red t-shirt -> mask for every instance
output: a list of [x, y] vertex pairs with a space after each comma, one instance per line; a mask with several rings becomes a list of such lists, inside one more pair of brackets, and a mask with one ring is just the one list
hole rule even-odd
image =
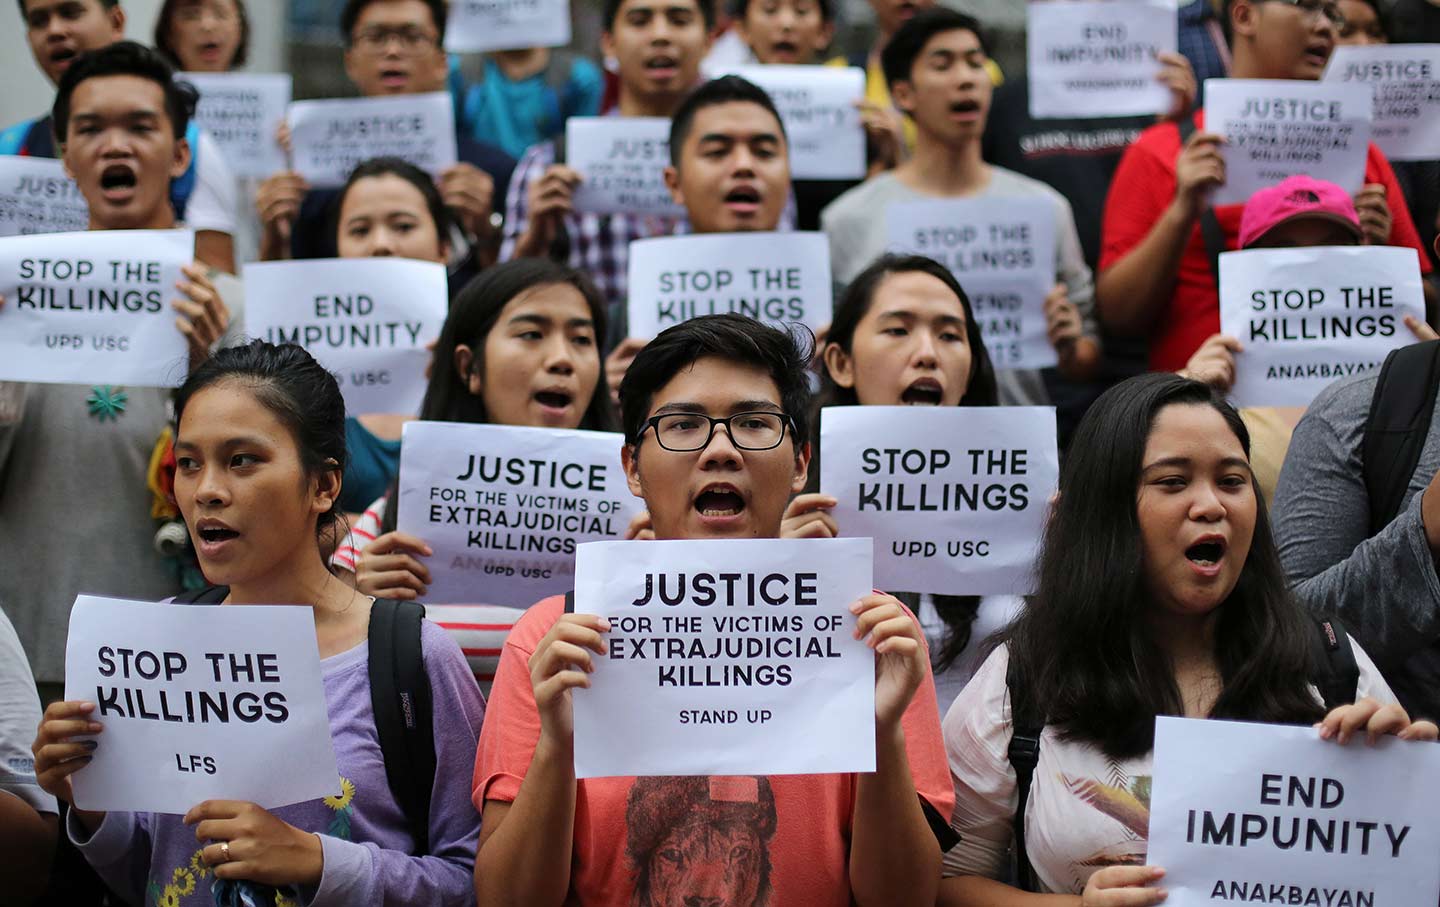
[[[1181, 150], [1179, 128], [1171, 122], [1150, 127], [1126, 150], [1111, 185], [1104, 212], [1100, 268], [1103, 272], [1140, 244], [1170, 204], [1176, 191], [1176, 163]], [[1150, 368], [1159, 371], [1180, 370], [1205, 339], [1220, 330], [1218, 290], [1197, 217], [1181, 260], [1168, 312], [1158, 321], [1150, 339]], [[1432, 270], [1391, 166], [1374, 143], [1369, 144], [1364, 182], [1384, 185], [1393, 222], [1388, 245], [1413, 247], [1418, 251], [1422, 273]], [[1236, 250], [1243, 203], [1214, 207], [1228, 250]], [[1203, 110], [1193, 115], [1197, 129], [1203, 130]]]
[[[578, 780], [570, 886], [565, 905], [628, 907], [635, 904], [684, 904], [686, 894], [725, 895], [724, 904], [750, 904], [769, 887], [769, 904], [814, 907], [850, 907], [848, 860], [857, 787], [855, 774], [749, 777], [598, 778]], [[527, 662], [539, 641], [564, 611], [564, 597], [556, 596], [527, 609], [507, 638], [487, 709], [476, 758], [472, 799], [482, 812], [486, 799], [513, 803], [530, 762], [541, 730]], [[939, 721], [933, 679], [928, 674], [902, 719], [914, 788], [945, 823], [951, 817], [954, 797]], [[710, 884], [691, 890], [700, 880]], [[723, 878], [719, 892], [712, 886]]]

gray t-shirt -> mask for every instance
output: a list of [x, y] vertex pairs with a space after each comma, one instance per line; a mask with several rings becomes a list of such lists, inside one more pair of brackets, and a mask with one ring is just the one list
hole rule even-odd
[[1440, 420], [1434, 420], [1397, 518], [1377, 534], [1369, 537], [1370, 507], [1361, 457], [1364, 428], [1379, 375], [1372, 373], [1336, 381], [1319, 394], [1295, 429], [1276, 489], [1273, 509], [1275, 537], [1287, 578], [1305, 605], [1316, 614], [1336, 614], [1378, 665], [1412, 716], [1440, 718], [1440, 579], [1421, 516], [1422, 492], [1440, 467]]
[[36, 781], [31, 746], [42, 715], [38, 696], [23, 649], [13, 627], [4, 612], [0, 610], [0, 792], [13, 794], [39, 812], [58, 813], [56, 799], [41, 789]]
[[[892, 171], [870, 179], [834, 200], [821, 214], [822, 228], [829, 238], [832, 273], [837, 287], [844, 287], [889, 247], [885, 211], [888, 205], [935, 199], [903, 184]], [[1045, 197], [1054, 203], [1056, 226], [1056, 278], [1066, 286], [1069, 298], [1081, 315], [1083, 334], [1098, 341], [1098, 325], [1095, 317], [1093, 275], [1086, 264], [1069, 202], [1051, 186], [1001, 167], [991, 166], [991, 180], [983, 190], [967, 198]], [[1046, 405], [1051, 403], [1038, 370], [996, 370], [1002, 405]]]

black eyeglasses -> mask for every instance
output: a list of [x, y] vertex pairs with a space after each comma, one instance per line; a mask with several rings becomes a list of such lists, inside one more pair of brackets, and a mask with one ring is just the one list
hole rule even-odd
[[787, 427], [793, 428], [793, 421], [784, 413], [769, 411], [740, 412], [725, 418], [716, 418], [698, 413], [670, 413], [649, 417], [640, 434], [653, 427], [657, 441], [662, 448], [674, 452], [692, 452], [705, 449], [710, 443], [716, 426], [722, 424], [726, 426], [730, 441], [736, 447], [743, 450], [759, 451], [772, 449], [778, 446], [784, 438]]
[[398, 27], [372, 26], [360, 30], [354, 34], [353, 41], [356, 48], [366, 54], [379, 55], [385, 51], [392, 39], [397, 41], [402, 54], [411, 55], [436, 45], [438, 38], [435, 34], [414, 26], [407, 25]]
[[1345, 26], [1346, 21], [1339, 5], [1335, 0], [1274, 0], [1296, 7], [1312, 17], [1322, 15], [1340, 29]]

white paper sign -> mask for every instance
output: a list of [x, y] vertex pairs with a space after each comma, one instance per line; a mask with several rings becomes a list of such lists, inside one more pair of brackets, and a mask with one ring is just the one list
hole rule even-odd
[[[182, 814], [206, 799], [244, 800], [269, 809], [340, 793], [340, 785], [332, 743], [312, 609], [300, 606], [192, 606], [131, 601], [80, 595], [73, 606], [66, 650], [66, 699], [95, 702], [91, 718], [103, 725], [91, 763], [72, 775], [76, 806], [82, 809], [140, 811]], [[276, 771], [276, 756], [283, 758], [284, 771]]]
[[84, 231], [88, 226], [88, 206], [77, 185], [64, 172], [62, 163], [58, 160], [18, 156], [0, 155], [0, 237]]
[[580, 173], [583, 179], [574, 194], [574, 207], [579, 211], [598, 213], [627, 213], [684, 217], [685, 211], [672, 198], [664, 182], [664, 169], [670, 163], [668, 142], [671, 120], [658, 117], [570, 117], [566, 123], [566, 157], [568, 165]]
[[856, 103], [865, 96], [865, 72], [857, 67], [771, 64], [731, 67], [728, 71], [751, 81], [769, 94], [780, 114], [786, 133], [792, 179], [831, 180], [860, 179], [866, 175], [866, 150], [863, 123]]
[[1178, 16], [1175, 0], [1076, 0], [1072, 2], [1030, 2], [1027, 7], [1028, 69], [1031, 117], [1036, 118], [1113, 117], [1168, 113], [1174, 100], [1169, 89], [1157, 80], [1162, 67], [1157, 55], [1176, 52], [1178, 45]]
[[481, 52], [539, 47], [563, 47], [571, 42], [571, 20], [569, 0], [450, 0], [444, 48], [449, 52]]
[[419, 409], [427, 384], [425, 371], [431, 355], [425, 346], [437, 338], [447, 313], [448, 299], [445, 267], [436, 263], [396, 258], [366, 258], [358, 259], [324, 259], [245, 264], [247, 335], [276, 343], [296, 343], [306, 348], [323, 366], [337, 374], [349, 414], [410, 413]]
[[1386, 736], [1373, 748], [1359, 739], [1345, 746], [1319, 739], [1315, 728], [1160, 717], [1156, 724], [1147, 863], [1165, 868], [1166, 907], [1205, 907], [1234, 903], [1349, 905], [1353, 907], [1410, 907], [1435, 903], [1440, 889], [1440, 824], [1435, 817], [1440, 813], [1440, 747]]
[[436, 176], [457, 161], [453, 103], [446, 91], [402, 96], [333, 100], [301, 101], [290, 104], [288, 116], [292, 136], [294, 169], [316, 187], [342, 186], [353, 168], [361, 162], [379, 156], [397, 156]]
[[275, 139], [277, 128], [285, 119], [292, 92], [292, 77], [287, 74], [217, 73], [195, 73], [185, 72], [176, 77], [194, 85], [200, 94], [195, 116], [197, 123], [207, 131], [219, 146], [229, 167], [237, 176], [263, 178], [286, 169], [285, 155]]
[[1366, 85], [1288, 80], [1252, 80], [1223, 78], [1205, 80], [1205, 131], [1222, 135], [1229, 141], [1224, 147], [1226, 182], [1216, 190], [1211, 202], [1216, 205], [1244, 204], [1255, 191], [1279, 183], [1289, 176], [1302, 174], [1333, 182], [1354, 193], [1363, 185], [1372, 116], [1373, 91]]
[[1043, 197], [929, 200], [888, 205], [885, 212], [889, 251], [926, 255], [949, 268], [969, 297], [995, 368], [1041, 368], [1057, 364], [1058, 356], [1048, 340], [1043, 302], [1056, 281], [1056, 217], [1054, 203]]
[[1416, 341], [1402, 320], [1407, 313], [1424, 322], [1424, 302], [1417, 251], [1405, 247], [1349, 246], [1246, 250], [1221, 254], [1219, 264], [1221, 331], [1239, 339], [1245, 350], [1236, 355], [1236, 377], [1231, 396], [1237, 406], [1307, 406], [1320, 390], [1338, 378], [1378, 369], [1391, 349]]
[[423, 539], [435, 553], [426, 560], [433, 578], [424, 600], [430, 604], [466, 604], [479, 602], [526, 607], [541, 599], [574, 588], [575, 551], [578, 543], [623, 538], [630, 520], [645, 507], [628, 489], [619, 453], [625, 439], [618, 433], [440, 422], [410, 422], [403, 427], [397, 529]]
[[863, 642], [852, 638], [856, 619], [847, 608], [871, 591], [871, 546], [868, 539], [799, 540], [753, 539], [741, 540], [603, 542], [580, 545], [576, 574], [575, 611], [609, 618], [608, 656], [595, 656], [590, 688], [573, 692], [576, 777], [676, 775], [764, 775], [874, 771], [874, 655]]
[[650, 339], [666, 328], [701, 315], [733, 312], [779, 326], [800, 322], [814, 330], [830, 323], [833, 307], [828, 240], [819, 232], [748, 232], [662, 237], [633, 241], [629, 246], [628, 283], [629, 289], [628, 314], [629, 336]]
[[1371, 138], [1389, 160], [1440, 160], [1440, 45], [1396, 45], [1336, 46], [1323, 77], [1326, 82], [1372, 86], [1374, 94], [1374, 117]]
[[7, 301], [0, 309], [0, 380], [58, 383], [175, 386], [182, 382], [188, 371], [188, 344], [175, 325], [176, 284], [183, 279], [181, 267], [193, 261], [194, 233], [184, 230], [113, 230], [0, 238], [0, 293]]
[[960, 595], [1026, 594], [1033, 590], [1032, 570], [1050, 500], [1058, 485], [1058, 454], [1054, 407], [965, 407], [847, 406], [824, 408], [821, 415], [821, 491], [840, 500], [833, 514], [843, 537], [870, 537], [874, 539], [875, 583], [883, 590]]

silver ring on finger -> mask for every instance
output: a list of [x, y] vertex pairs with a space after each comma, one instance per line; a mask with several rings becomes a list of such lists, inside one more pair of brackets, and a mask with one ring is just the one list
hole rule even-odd
[[224, 841], [220, 843], [221, 858], [221, 862], [224, 863], [231, 861], [230, 845], [228, 841]]

